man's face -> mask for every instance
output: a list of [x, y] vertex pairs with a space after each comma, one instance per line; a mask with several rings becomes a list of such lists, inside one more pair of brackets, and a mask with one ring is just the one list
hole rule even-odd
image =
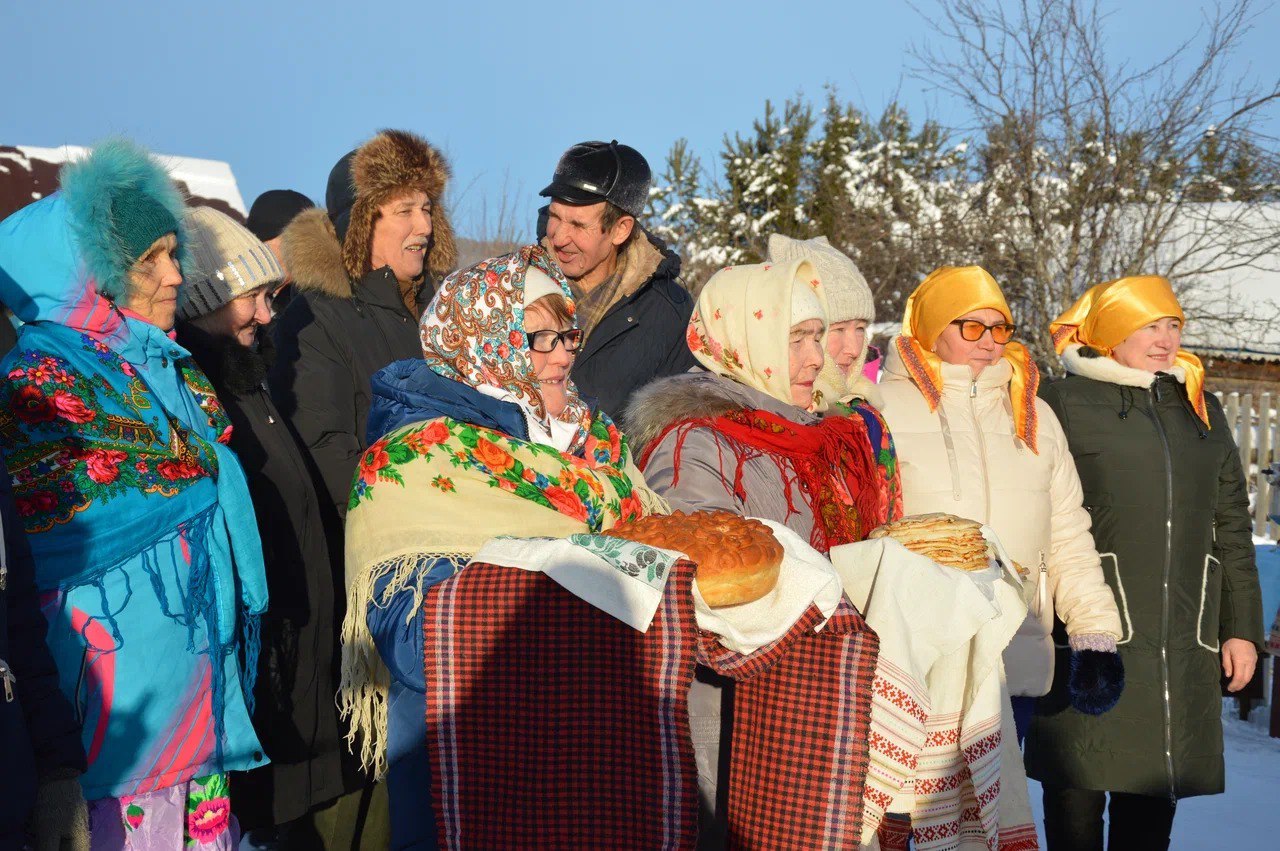
[[411, 192], [380, 205], [374, 223], [371, 244], [371, 265], [375, 270], [389, 265], [397, 280], [406, 282], [419, 278], [422, 274], [432, 231], [431, 202], [425, 191]]
[[635, 219], [625, 215], [606, 232], [602, 227], [602, 219], [606, 206], [605, 202], [587, 205], [572, 205], [554, 199], [550, 204], [547, 226], [547, 235], [562, 271], [571, 280], [590, 279], [603, 263], [611, 267], [619, 246], [623, 244], [631, 233]]

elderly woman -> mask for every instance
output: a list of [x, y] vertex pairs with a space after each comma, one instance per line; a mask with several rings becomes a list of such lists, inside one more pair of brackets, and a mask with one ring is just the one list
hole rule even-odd
[[432, 847], [437, 840], [430, 807], [423, 807], [422, 790], [431, 788], [425, 738], [423, 641], [420, 609], [423, 589], [452, 575], [488, 540], [500, 535], [557, 537], [607, 530], [620, 520], [668, 511], [664, 502], [645, 487], [625, 440], [610, 420], [581, 399], [567, 375], [584, 336], [573, 324], [573, 300], [563, 275], [541, 247], [530, 246], [452, 274], [432, 301], [421, 325], [424, 361], [399, 361], [375, 375], [369, 449], [363, 454], [351, 496], [347, 524], [348, 615], [344, 628], [342, 706], [361, 736], [364, 765], [388, 773], [393, 847]]
[[185, 248], [180, 197], [165, 172], [143, 151], [124, 141], [102, 144], [86, 159], [63, 168], [62, 191], [20, 210], [0, 225], [0, 298], [25, 322], [16, 347], [2, 362], [7, 379], [0, 393], [0, 448], [9, 466], [50, 623], [49, 640], [64, 691], [81, 712], [88, 767], [80, 782], [88, 800], [94, 848], [180, 848], [187, 842], [226, 849], [234, 843], [225, 771], [250, 769], [266, 763], [246, 706], [257, 652], [257, 617], [266, 607], [266, 592], [260, 545], [244, 473], [226, 445], [231, 426], [205, 375], [172, 337]]
[[821, 236], [805, 241], [773, 233], [768, 240], [768, 259], [775, 264], [808, 259], [821, 279], [827, 307], [828, 321], [824, 343], [826, 358], [816, 384], [828, 402], [847, 401], [879, 406], [881, 402], [877, 386], [863, 373], [869, 352], [867, 333], [875, 315], [875, 301], [867, 282], [855, 263]]
[[[809, 261], [731, 267], [714, 275], [703, 288], [688, 328], [687, 343], [702, 368], [656, 381], [637, 393], [624, 419], [641, 452], [647, 481], [678, 510], [721, 510], [783, 523], [825, 554], [832, 546], [863, 540], [872, 529], [890, 518], [892, 476], [878, 465], [866, 419], [860, 416], [822, 416], [823, 400], [814, 387], [824, 364], [825, 300], [822, 283]], [[722, 847], [727, 840], [725, 814], [716, 807], [721, 746], [721, 691], [724, 684], [701, 672], [690, 691], [690, 712], [702, 807], [700, 848]]]
[[1027, 745], [1028, 773], [1044, 782], [1046, 835], [1051, 849], [1102, 848], [1102, 813], [1109, 793], [1110, 848], [1167, 848], [1177, 799], [1224, 791], [1219, 677], [1229, 678], [1229, 690], [1240, 690], [1252, 676], [1263, 637], [1260, 592], [1250, 529], [1247, 490], [1238, 451], [1216, 398], [1204, 392], [1204, 372], [1198, 358], [1179, 348], [1185, 317], [1167, 279], [1140, 275], [1094, 286], [1050, 326], [1069, 377], [1043, 388], [1042, 395], [1062, 423], [1083, 484], [1084, 503], [1093, 519], [1093, 535], [1124, 613], [1124, 635], [1120, 649], [1130, 684], [1112, 713], [1099, 718], [1067, 708], [1060, 681], [1033, 721]]
[[886, 479], [879, 467], [863, 417], [821, 416], [825, 404], [815, 386], [824, 363], [825, 301], [823, 287], [811, 263], [802, 260], [788, 263], [732, 267], [715, 274], [702, 290], [689, 326], [688, 345], [702, 368], [654, 382], [638, 393], [624, 420], [642, 455], [646, 479], [676, 507], [688, 510], [718, 509], [784, 523], [825, 554], [834, 545], [861, 540], [889, 516]]

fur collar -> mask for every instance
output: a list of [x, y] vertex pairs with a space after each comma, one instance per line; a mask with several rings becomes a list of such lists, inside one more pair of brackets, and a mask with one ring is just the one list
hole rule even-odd
[[624, 429], [635, 455], [639, 457], [646, 445], [656, 438], [670, 425], [690, 419], [718, 416], [735, 410], [758, 409], [779, 415], [798, 423], [811, 424], [820, 418], [794, 406], [783, 403], [766, 394], [734, 381], [700, 369], [656, 380], [635, 392], [623, 415]]
[[292, 220], [282, 233], [281, 247], [286, 268], [298, 291], [318, 292], [338, 299], [352, 299], [353, 287], [342, 262], [342, 247], [337, 237], [336, 231], [325, 210], [318, 208], [312, 208], [301, 213]]
[[[1061, 362], [1069, 373], [1108, 383], [1145, 389], [1150, 387], [1157, 380], [1157, 373], [1125, 366], [1110, 357], [1102, 356], [1092, 349], [1078, 344], [1072, 344], [1065, 349], [1061, 356]], [[1181, 366], [1174, 366], [1167, 372], [1176, 378], [1179, 383], [1185, 383], [1185, 372]]]

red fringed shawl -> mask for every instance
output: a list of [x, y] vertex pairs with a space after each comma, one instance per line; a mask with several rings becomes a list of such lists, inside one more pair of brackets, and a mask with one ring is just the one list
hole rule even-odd
[[676, 431], [673, 484], [678, 484], [683, 441], [691, 429], [707, 427], [724, 439], [737, 461], [732, 486], [736, 498], [746, 499], [742, 476], [746, 462], [764, 456], [775, 464], [784, 483], [789, 515], [799, 513], [794, 501], [794, 485], [798, 487], [815, 520], [809, 543], [825, 555], [833, 546], [864, 540], [872, 529], [888, 521], [879, 491], [879, 472], [866, 426], [859, 417], [829, 416], [812, 425], [800, 424], [760, 409], [742, 409], [714, 417], [700, 417], [671, 424], [645, 448], [640, 464], [643, 468], [652, 452], [670, 432]]

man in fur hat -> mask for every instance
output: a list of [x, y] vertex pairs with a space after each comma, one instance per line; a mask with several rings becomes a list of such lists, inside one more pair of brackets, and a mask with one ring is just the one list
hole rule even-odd
[[352, 477], [365, 446], [365, 425], [371, 398], [370, 377], [393, 360], [422, 357], [417, 324], [439, 281], [455, 265], [457, 253], [453, 232], [442, 202], [451, 171], [440, 152], [420, 137], [404, 131], [386, 129], [340, 160], [330, 175], [325, 209], [307, 210], [296, 216], [283, 231], [282, 252], [297, 294], [274, 324], [277, 359], [269, 374], [269, 384], [278, 409], [290, 421], [315, 462], [339, 519], [345, 516]]
[[595, 141], [574, 145], [561, 157], [550, 184], [539, 193], [552, 200], [544, 212], [543, 245], [553, 254], [575, 295], [578, 325], [587, 333], [572, 370], [572, 378], [584, 395], [595, 398], [601, 410], [619, 416], [633, 392], [654, 379], [686, 371], [695, 363], [684, 338], [693, 303], [679, 280], [680, 258], [637, 222], [647, 204], [652, 171], [644, 157], [631, 146]]

